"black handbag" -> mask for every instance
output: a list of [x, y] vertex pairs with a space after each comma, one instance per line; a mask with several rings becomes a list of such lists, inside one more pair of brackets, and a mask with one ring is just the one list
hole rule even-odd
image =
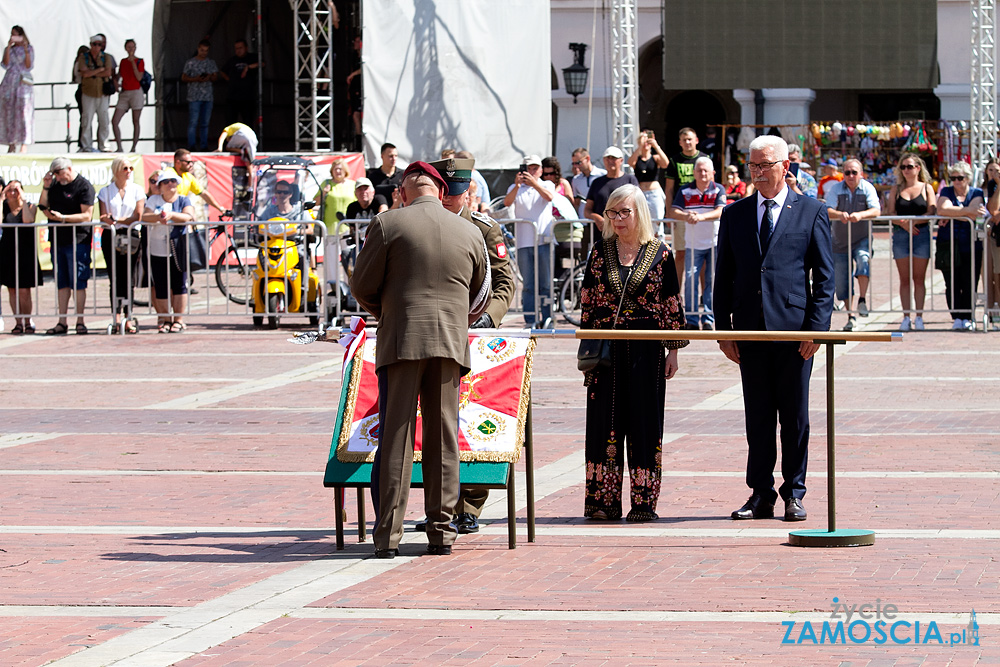
[[204, 232], [193, 232], [172, 237], [170, 241], [171, 253], [176, 269], [181, 272], [203, 270], [208, 264], [207, 251], [207, 244], [205, 240]]
[[119, 254], [126, 255], [134, 255], [140, 250], [141, 238], [139, 227], [132, 227], [125, 230], [119, 229], [115, 237], [116, 250]]
[[103, 79], [102, 88], [102, 96], [113, 96], [116, 92], [115, 84], [111, 78]]
[[[611, 341], [607, 339], [584, 339], [580, 341], [577, 356], [579, 370], [585, 373], [605, 368], [610, 368], [612, 364], [611, 351]], [[616, 311], [612, 329], [615, 329], [627, 286], [627, 280], [622, 289], [622, 294]]]
[[577, 365], [579, 370], [585, 373], [589, 372], [602, 368], [609, 368], [611, 365], [611, 355], [610, 340], [606, 339], [585, 339], [580, 341], [577, 357], [578, 362]]
[[951, 253], [951, 244], [950, 239], [944, 239], [938, 238], [936, 242], [934, 264], [934, 268], [946, 274], [950, 273], [952, 260]]

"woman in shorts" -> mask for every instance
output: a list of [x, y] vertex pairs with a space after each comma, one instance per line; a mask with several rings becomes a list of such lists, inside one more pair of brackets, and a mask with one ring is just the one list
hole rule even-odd
[[192, 222], [194, 218], [194, 209], [189, 199], [176, 193], [180, 178], [172, 168], [160, 171], [157, 180], [159, 194], [148, 196], [142, 217], [143, 222], [152, 223], [147, 229], [147, 240], [153, 286], [153, 305], [158, 314], [158, 333], [179, 333], [187, 329], [181, 318], [187, 308], [187, 266], [181, 266], [171, 246], [184, 241], [184, 231], [188, 225], [171, 225], [170, 223]]
[[121, 83], [118, 99], [112, 121], [112, 127], [118, 152], [123, 152], [119, 124], [126, 111], [131, 110], [133, 125], [133, 138], [130, 152], [135, 153], [140, 134], [140, 117], [145, 101], [145, 95], [141, 87], [140, 82], [145, 71], [143, 59], [135, 57], [136, 43], [132, 38], [125, 41], [124, 47], [128, 55], [119, 64], [118, 72]]
[[[923, 314], [926, 291], [926, 272], [930, 256], [930, 224], [927, 219], [892, 220], [892, 253], [900, 277], [899, 294], [904, 315], [899, 331], [924, 330]], [[887, 216], [926, 216], [935, 214], [937, 200], [926, 165], [919, 156], [907, 153], [899, 161], [896, 168], [896, 185], [892, 186], [887, 198]], [[915, 310], [911, 311], [910, 289], [912, 282]], [[912, 311], [915, 317], [910, 317]]]

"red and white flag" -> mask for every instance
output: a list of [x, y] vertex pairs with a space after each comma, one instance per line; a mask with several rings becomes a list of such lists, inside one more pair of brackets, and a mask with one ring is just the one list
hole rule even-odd
[[[473, 370], [461, 379], [458, 434], [462, 461], [517, 461], [523, 441], [534, 340], [528, 335], [469, 335]], [[378, 404], [378, 385], [375, 373], [375, 336], [369, 333], [357, 346], [352, 346], [345, 358], [345, 371], [350, 370], [349, 381], [345, 380], [342, 390], [340, 428], [334, 435], [338, 460], [344, 462], [371, 462], [378, 444], [379, 425]], [[422, 434], [422, 419], [418, 406], [414, 460], [419, 462]]]

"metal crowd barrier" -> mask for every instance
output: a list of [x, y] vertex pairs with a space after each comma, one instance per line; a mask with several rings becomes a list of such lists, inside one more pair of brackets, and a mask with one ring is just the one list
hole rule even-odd
[[[305, 305], [300, 312], [290, 312], [261, 297], [261, 312], [255, 312], [254, 272], [260, 253], [270, 239], [284, 237], [274, 232], [254, 233], [260, 221], [170, 223], [164, 224], [137, 222], [117, 229], [98, 222], [68, 224], [36, 223], [0, 224], [0, 232], [11, 237], [2, 243], [6, 253], [0, 260], [13, 262], [14, 290], [28, 290], [19, 294], [30, 298], [30, 309], [19, 300], [10, 315], [15, 318], [67, 318], [70, 331], [75, 327], [69, 317], [113, 317], [121, 312], [123, 321], [136, 320], [141, 315], [169, 319], [235, 318], [270, 325], [282, 318], [305, 318], [317, 328], [326, 316], [327, 300], [322, 269], [315, 269], [318, 280], [316, 300]], [[187, 251], [180, 267], [171, 253], [181, 239], [169, 242], [169, 231], [155, 241], [151, 233], [157, 228], [189, 228], [184, 241], [199, 233], [206, 242], [206, 265], [192, 272], [193, 254]], [[288, 271], [299, 271], [304, 280], [308, 280], [307, 266], [315, 263], [316, 247], [321, 246], [326, 232], [322, 224], [311, 220], [289, 221], [304, 226], [296, 246], [300, 254], [300, 265], [286, 267]], [[60, 262], [52, 262], [53, 255], [64, 251], [68, 242], [71, 271], [86, 268], [90, 274], [83, 294], [77, 295], [72, 277], [60, 276]], [[169, 267], [172, 262], [175, 271], [164, 271], [168, 298], [162, 302], [152, 298], [151, 266]], [[175, 283], [182, 270], [190, 280], [186, 297]], [[83, 239], [76, 239], [80, 229], [92, 230], [93, 238], [85, 251]], [[289, 280], [282, 280], [286, 302], [292, 301]], [[70, 240], [61, 242], [54, 230], [66, 230]], [[60, 295], [59, 278], [72, 287]], [[21, 275], [27, 270], [28, 286], [21, 288]], [[37, 325], [36, 333], [44, 331], [48, 326]], [[30, 260], [34, 267], [27, 269], [22, 264]], [[99, 326], [111, 330], [110, 322]]]
[[[537, 225], [534, 221], [519, 219], [503, 219], [495, 221], [504, 228], [504, 234], [519, 290], [511, 305], [511, 312], [525, 314], [523, 307], [523, 290], [528, 289], [533, 290], [534, 322], [540, 327], [544, 324], [543, 307], [548, 306], [553, 323], [560, 316], [568, 323], [576, 326], [580, 324], [580, 293], [587, 256], [599, 232], [592, 220], [567, 220], [557, 219], [552, 223], [551, 233], [543, 237], [539, 235]], [[531, 243], [518, 249], [517, 234], [530, 233]], [[545, 253], [533, 252], [530, 265], [522, 251], [530, 248], [545, 248]], [[530, 285], [526, 283], [523, 273], [530, 266], [535, 279]], [[547, 273], [540, 272], [544, 262]]]
[[[989, 226], [966, 217], [955, 218], [943, 216], [881, 216], [867, 221], [870, 275], [866, 299], [870, 313], [908, 313], [916, 311], [917, 297], [922, 286], [925, 297], [922, 313], [947, 314], [953, 319], [968, 319], [982, 326], [982, 331], [988, 331], [990, 320], [1000, 322], [1000, 290], [992, 281], [1000, 268], [994, 261], [988, 244], [995, 243], [989, 234]], [[894, 261], [884, 264], [889, 275], [880, 281], [875, 270], [874, 255], [881, 252], [893, 260], [891, 240], [893, 221], [903, 222], [908, 225], [930, 224], [931, 250], [921, 281], [918, 277], [904, 281], [900, 278], [900, 266]], [[702, 320], [712, 312], [702, 300], [694, 304], [691, 260], [693, 250], [689, 246], [685, 250], [684, 283], [682, 287], [685, 311], [688, 316], [695, 314]], [[956, 221], [968, 223], [973, 231], [967, 244], [937, 244], [937, 223]], [[844, 305], [845, 312], [856, 316], [859, 309], [852, 307], [857, 291], [852, 248], [855, 243], [849, 225], [847, 229], [848, 263], [848, 293]], [[934, 272], [939, 249], [941, 253], [940, 265], [948, 267], [942, 274], [945, 280], [944, 304], [932, 288]], [[915, 261], [913, 255], [913, 238], [911, 234], [906, 261], [908, 276], [914, 276]], [[708, 264], [714, 281], [716, 252], [708, 256]], [[662, 220], [671, 226], [670, 238], [673, 239], [673, 225], [686, 223], [670, 220]], [[910, 308], [903, 309], [903, 293], [908, 293]], [[707, 283], [701, 294], [710, 294], [712, 287]], [[871, 307], [876, 303], [888, 304], [887, 308]], [[831, 225], [844, 224], [837, 221], [831, 221]]]
[[[985, 237], [984, 242], [985, 247], [983, 268], [985, 292], [984, 312], [982, 322], [984, 331], [995, 330], [1000, 330], [1000, 224], [986, 223], [983, 232]], [[992, 237], [994, 232], [998, 234], [996, 238]]]
[[[582, 220], [559, 220], [553, 226], [553, 234], [541, 242], [548, 250], [548, 267], [551, 278], [544, 286], [539, 280], [533, 284], [536, 322], [542, 324], [541, 311], [544, 299], [546, 304], [552, 304], [551, 315], [554, 319], [559, 312], [570, 324], [579, 325], [579, 288], [582, 283], [583, 269], [595, 231], [588, 232], [594, 222]], [[351, 296], [349, 282], [358, 251], [363, 243], [365, 230], [370, 220], [341, 220], [337, 234], [328, 236], [324, 255], [337, 261], [324, 261], [329, 282], [332, 315], [327, 325], [343, 326], [352, 316], [366, 314]], [[538, 247], [539, 238], [536, 223], [525, 220], [504, 219], [495, 221], [505, 229], [505, 240], [520, 290], [526, 289], [520, 268], [513, 226], [517, 224], [530, 225], [532, 242]], [[511, 305], [511, 313], [523, 313], [520, 299], [515, 298]], [[540, 253], [535, 253], [533, 263], [534, 274], [538, 275]]]
[[[79, 141], [80, 125], [79, 121], [80, 109], [74, 98], [78, 84], [66, 82], [35, 82], [33, 86], [35, 94], [35, 101], [34, 110], [36, 114], [43, 113], [55, 113], [63, 116], [66, 129], [66, 135], [64, 139], [36, 139], [34, 143], [39, 144], [65, 144], [67, 153], [74, 152], [74, 147]], [[57, 89], [70, 89], [69, 98], [73, 100], [73, 104], [67, 103], [59, 104], [55, 101], [57, 97], [66, 97], [62, 94], [57, 94]], [[150, 101], [148, 92], [144, 92], [144, 109], [148, 108], [150, 113], [155, 112], [155, 107], [160, 105]], [[109, 122], [109, 128], [115, 109], [115, 104], [109, 102], [108, 114]], [[140, 137], [140, 141], [156, 141], [156, 136], [150, 137]], [[127, 127], [131, 129], [131, 112], [126, 117], [129, 123]], [[114, 141], [113, 128], [109, 133], [109, 141]], [[76, 124], [76, 136], [72, 136], [71, 127]], [[95, 119], [93, 126], [93, 130], [96, 135], [97, 123]]]
[[[886, 303], [888, 308], [868, 307], [871, 313], [893, 313], [908, 314], [912, 312], [947, 314], [953, 319], [971, 320], [976, 323], [978, 309], [983, 308], [982, 320], [986, 331], [987, 309], [987, 294], [980, 291], [980, 286], [989, 284], [989, 274], [984, 275], [984, 239], [988, 240], [984, 223], [965, 217], [936, 216], [880, 216], [869, 221], [867, 226], [870, 261], [869, 287], [866, 296], [867, 303]], [[910, 234], [906, 256], [897, 258], [892, 253], [892, 236], [895, 227], [914, 228], [924, 224], [930, 225], [930, 255], [920, 277], [921, 259], [913, 257], [914, 235]], [[937, 238], [940, 225], [950, 222], [966, 223], [971, 227], [968, 243], [939, 243]], [[857, 293], [852, 249], [855, 242], [848, 226], [848, 297], [845, 303], [846, 312], [857, 316], [857, 310], [850, 307]], [[884, 280], [878, 280], [874, 267], [875, 252], [883, 252], [892, 260], [884, 265], [888, 274]], [[934, 271], [940, 271], [945, 282], [944, 303], [933, 289]], [[924, 294], [924, 306], [917, 309], [918, 295]], [[898, 259], [906, 259], [905, 264], [899, 265]], [[907, 270], [905, 280], [902, 274], [903, 267]], [[904, 303], [908, 303], [910, 307], [903, 309]]]
[[[27, 289], [8, 315], [12, 318], [54, 318], [79, 314], [85, 317], [112, 316], [117, 309], [127, 318], [158, 315], [150, 294], [148, 271], [152, 254], [147, 242], [136, 249], [141, 228], [152, 229], [155, 224], [138, 222], [118, 230], [96, 222], [57, 225], [43, 222], [28, 224], [0, 224], [0, 232], [14, 235], [4, 243], [14, 267], [15, 290]], [[364, 313], [350, 295], [349, 278], [369, 220], [344, 220], [342, 233], [328, 236], [322, 222], [303, 220], [294, 222], [312, 226], [309, 259], [320, 281], [317, 310], [298, 313], [278, 312], [262, 298], [262, 312], [253, 313], [252, 274], [261, 245], [270, 237], [257, 238], [253, 232], [259, 221], [172, 223], [168, 227], [186, 226], [205, 237], [208, 247], [208, 266], [192, 272], [189, 252], [185, 272], [193, 278], [189, 298], [161, 306], [160, 317], [227, 317], [271, 323], [271, 318], [308, 318], [322, 328]], [[933, 237], [924, 277], [902, 283], [896, 261], [886, 263], [889, 274], [884, 281], [872, 270], [867, 297], [870, 304], [887, 303], [889, 308], [868, 308], [872, 312], [902, 312], [902, 292], [909, 292], [911, 311], [916, 310], [916, 285], [922, 284], [926, 293], [923, 313], [962, 314], [988, 331], [990, 320], [1000, 322], [1000, 291], [995, 280], [1000, 277], [988, 225], [964, 218], [933, 216], [880, 216], [867, 226], [870, 251], [891, 256], [891, 222], [932, 225], [945, 219], [970, 223], [974, 231], [967, 245], [939, 244]], [[535, 289], [535, 323], [540, 326], [543, 301], [552, 304], [552, 315], [578, 327], [580, 314], [579, 290], [587, 255], [598, 233], [593, 220], [557, 221], [553, 236], [543, 239], [552, 280], [524, 286], [513, 234], [506, 237], [521, 289]], [[59, 306], [58, 273], [50, 258], [61, 246], [52, 229], [90, 228], [95, 236], [86, 264], [90, 272], [87, 290], [93, 292], [77, 304], [74, 294], [63, 294], [64, 306]], [[933, 283], [934, 259], [940, 249], [946, 286], [944, 304], [929, 286]], [[131, 261], [101, 262], [100, 248], [117, 248], [121, 234], [128, 237], [121, 243]], [[702, 304], [692, 308], [690, 293], [692, 273], [688, 270], [684, 288], [686, 313], [711, 314]], [[524, 224], [538, 247], [538, 227], [528, 220], [498, 220], [506, 228]], [[37, 256], [28, 288], [21, 288], [22, 262]], [[70, 236], [71, 256], [86, 258], [75, 233]], [[905, 266], [912, 277], [919, 264], [912, 256], [913, 236]], [[675, 220], [654, 220], [670, 229], [663, 239], [672, 242]], [[118, 274], [125, 267], [127, 293], [120, 294]], [[849, 298], [856, 293], [852, 267], [849, 262]], [[566, 237], [559, 235], [559, 224], [576, 231]], [[102, 297], [104, 281], [110, 282], [110, 300]], [[511, 313], [522, 313], [519, 298], [514, 300]], [[541, 254], [535, 252], [533, 268], [537, 276]], [[167, 271], [168, 292], [173, 292], [172, 277]], [[34, 252], [21, 247], [31, 242]], [[715, 253], [710, 258], [713, 278]], [[108, 255], [118, 258], [117, 250]]]
[[[15, 318], [33, 318], [84, 317], [102, 312], [99, 299], [91, 299], [87, 310], [87, 292], [95, 285], [100, 247], [94, 244], [102, 224], [93, 222], [52, 224], [47, 222], [21, 223], [11, 224], [0, 222], [0, 240], [4, 249], [0, 262], [13, 264], [14, 285], [10, 286], [20, 295], [11, 315]], [[61, 274], [58, 263], [52, 260], [54, 254], [64, 252], [69, 244], [74, 276], [66, 277]], [[74, 290], [77, 283], [72, 278], [84, 270], [88, 272], [87, 287], [82, 290]], [[60, 307], [59, 279], [68, 280], [72, 288], [62, 295], [65, 303]], [[68, 243], [57, 238], [56, 229], [64, 230], [70, 238]], [[83, 239], [77, 239], [78, 232], [91, 238], [87, 247]], [[46, 327], [37, 322], [38, 333], [44, 331]], [[50, 270], [52, 275], [44, 276]], [[74, 326], [68, 323], [70, 330]]]
[[[319, 327], [326, 317], [328, 303], [323, 272], [317, 265], [317, 249], [322, 247], [326, 231], [323, 223], [309, 218], [284, 222], [248, 221], [209, 221], [158, 223], [133, 222], [127, 229], [128, 256], [137, 259], [127, 264], [128, 284], [132, 290], [126, 298], [131, 312], [141, 312], [165, 320], [181, 317], [237, 317], [259, 326], [276, 327], [282, 318], [306, 318], [310, 326]], [[279, 292], [269, 293], [260, 266], [268, 256], [284, 271], [270, 278], [278, 284]], [[295, 265], [282, 265], [285, 249], [279, 243], [272, 254], [268, 250], [268, 243], [273, 240], [293, 242], [300, 259]], [[193, 235], [200, 235], [206, 250], [204, 267], [192, 270], [193, 252], [189, 249]], [[155, 277], [157, 273], [165, 275], [167, 299], [155, 299]], [[315, 301], [308, 300], [309, 272], [315, 272], [318, 282]], [[176, 249], [183, 240], [189, 243], [182, 266], [178, 266]], [[187, 233], [171, 240], [169, 229], [186, 228]], [[179, 274], [190, 278], [190, 283], [179, 289], [176, 283]], [[136, 299], [136, 289], [149, 290], [149, 299]], [[295, 298], [300, 302], [300, 310], [288, 311]], [[299, 294], [293, 294], [293, 284], [297, 278], [300, 286]], [[297, 227], [294, 234], [281, 231], [287, 226]]]

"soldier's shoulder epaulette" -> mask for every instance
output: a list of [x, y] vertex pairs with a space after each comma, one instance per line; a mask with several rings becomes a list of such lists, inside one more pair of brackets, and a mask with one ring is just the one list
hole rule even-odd
[[477, 211], [470, 211], [472, 217], [477, 221], [491, 227], [496, 224], [494, 220], [487, 215]]

